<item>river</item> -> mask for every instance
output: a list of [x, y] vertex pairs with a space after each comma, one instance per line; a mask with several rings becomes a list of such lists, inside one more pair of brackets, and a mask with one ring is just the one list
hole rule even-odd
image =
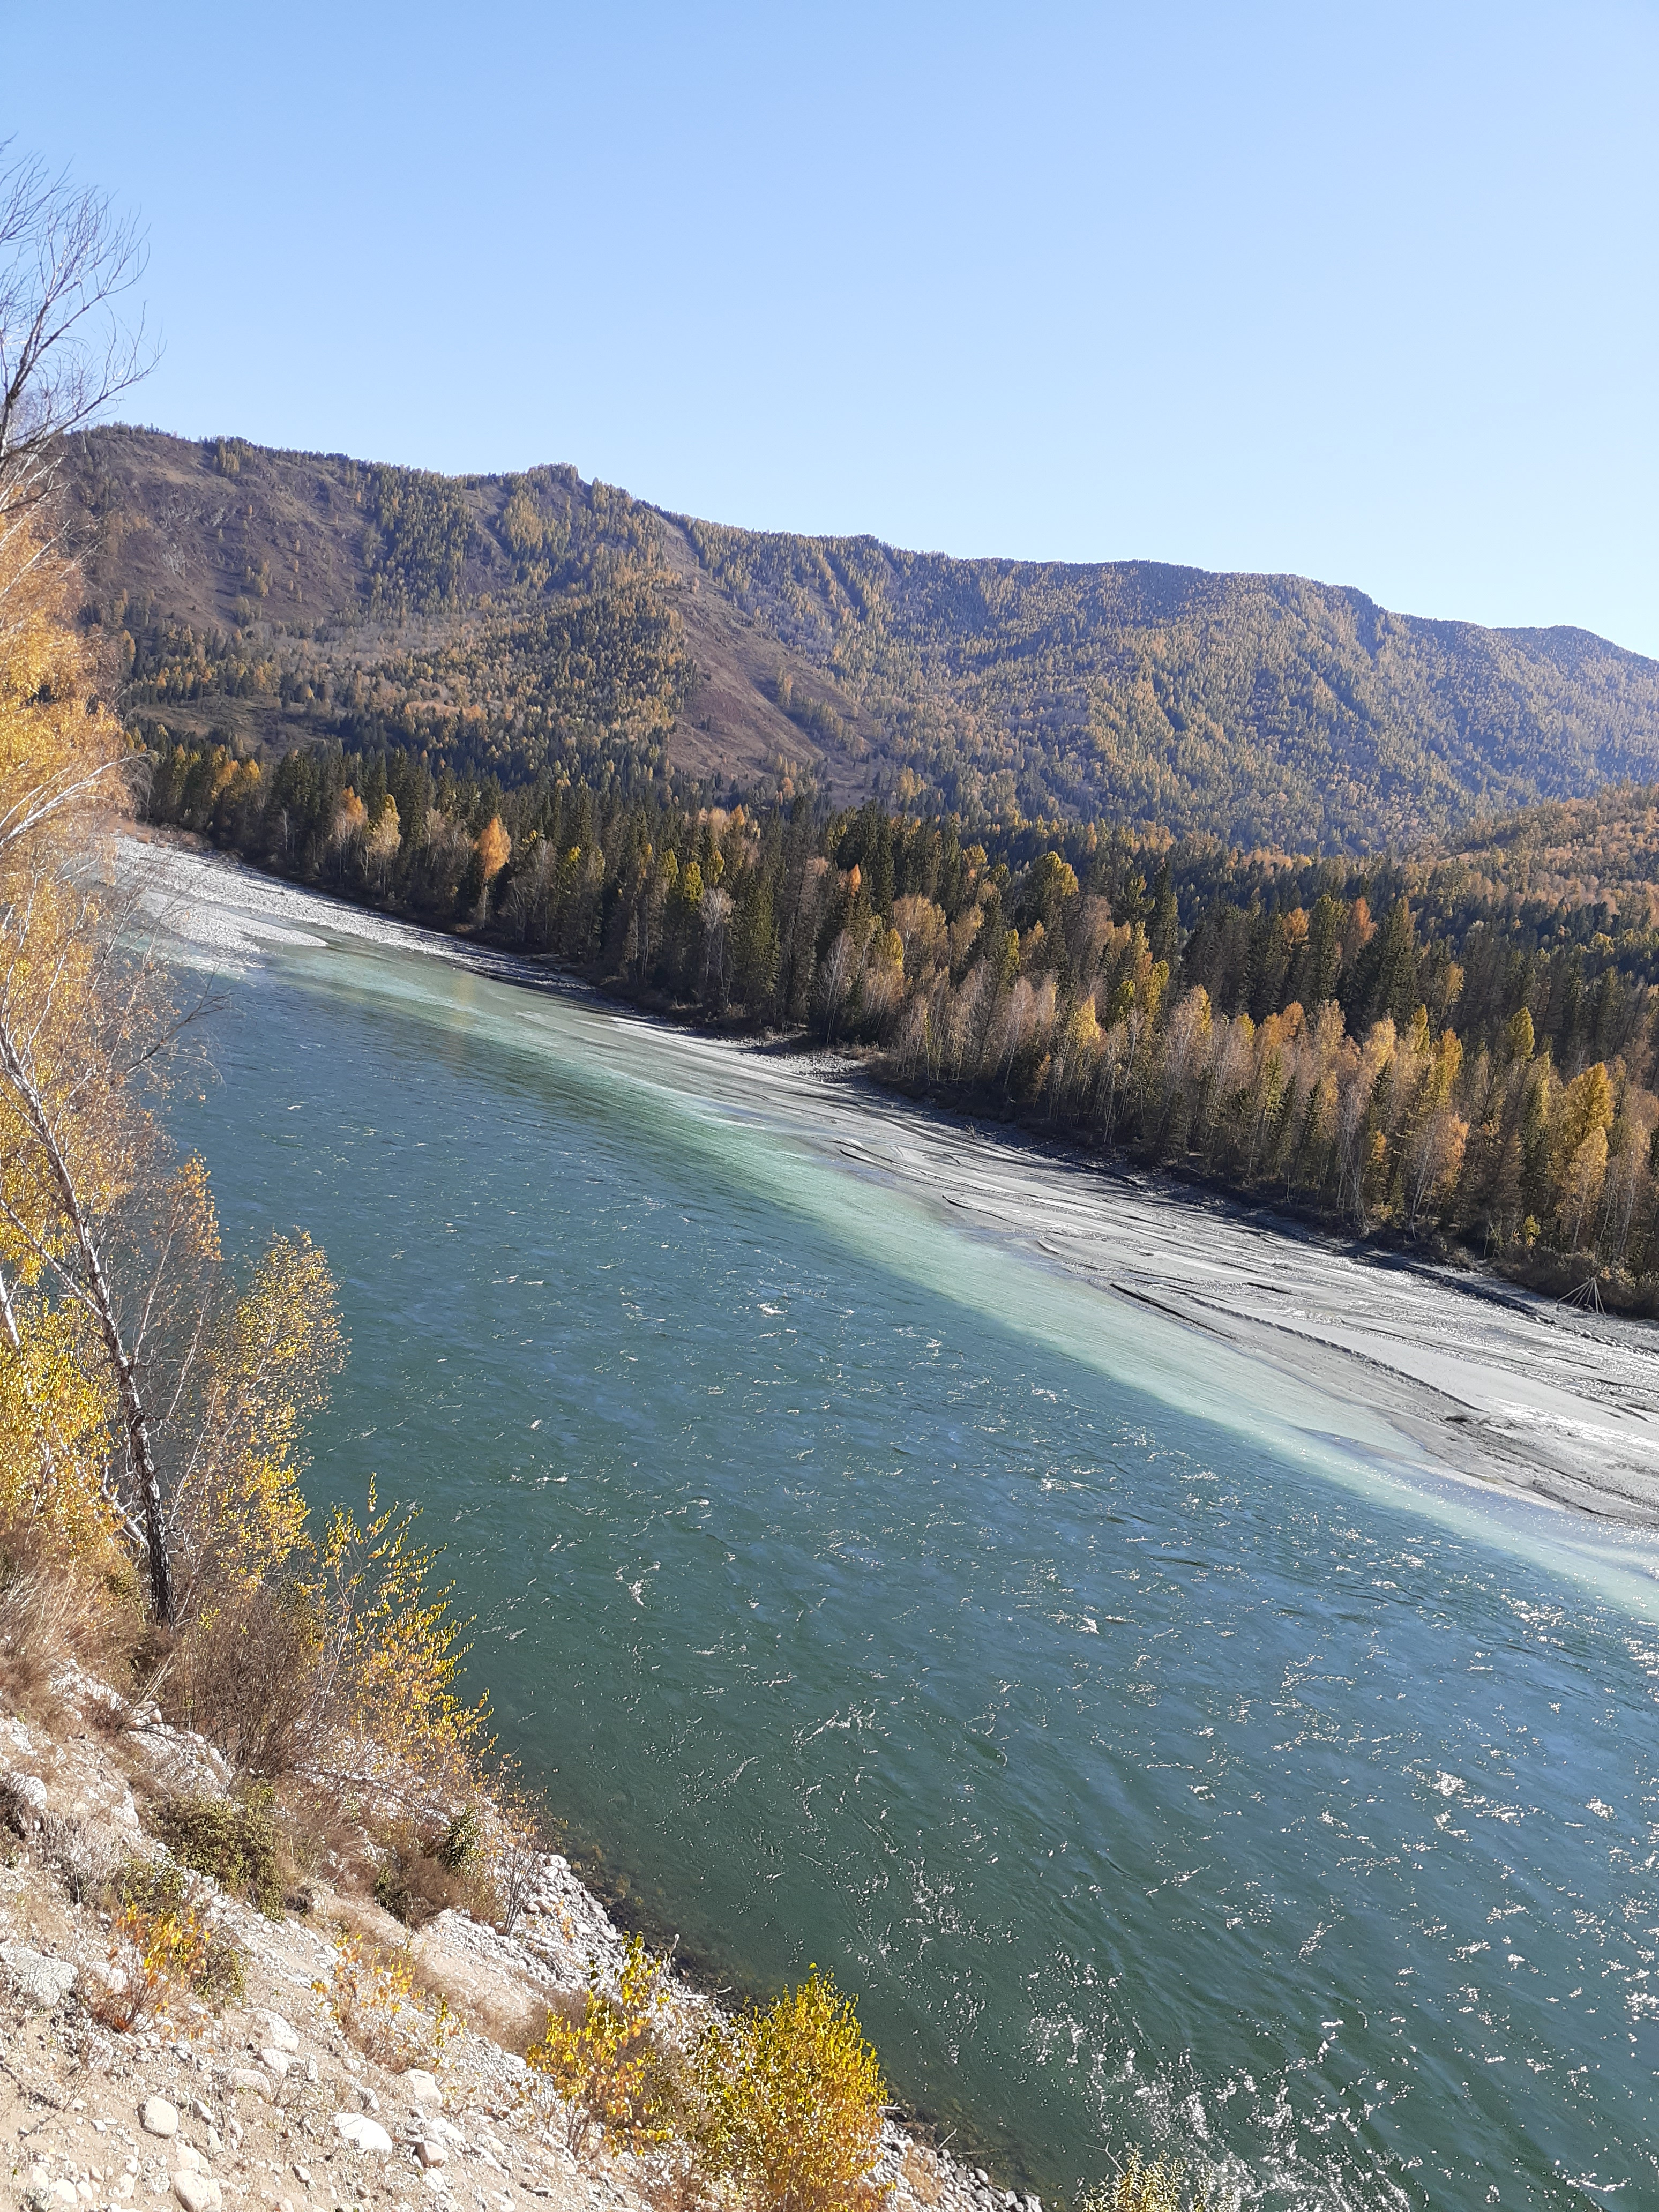
[[[175, 1099], [176, 1133], [207, 1156], [231, 1249], [303, 1224], [325, 1246], [339, 1281], [351, 1358], [313, 1438], [313, 1498], [418, 1499], [478, 1627], [473, 1672], [493, 1692], [501, 1731], [650, 1922], [753, 1988], [825, 1964], [850, 1990], [900, 2092], [1009, 2181], [1062, 2195], [1136, 2142], [1212, 2166], [1246, 2202], [1278, 2207], [1659, 2203], [1655, 1584], [1650, 1552], [1443, 1477], [1375, 1411], [1077, 1275], [954, 1203], [1010, 1149], [936, 1130], [937, 1174], [908, 1175], [878, 1101], [765, 1056], [654, 1029], [590, 999], [443, 957], [407, 933], [195, 863], [179, 957], [222, 967], [232, 1000], [212, 1035], [219, 1079]], [[1020, 1170], [1109, 1209], [1108, 1185], [1028, 1158]]]

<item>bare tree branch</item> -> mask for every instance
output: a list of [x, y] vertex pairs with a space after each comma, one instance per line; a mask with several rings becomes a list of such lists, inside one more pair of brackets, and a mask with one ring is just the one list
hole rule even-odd
[[107, 194], [72, 186], [66, 172], [54, 174], [38, 157], [23, 156], [0, 168], [0, 520], [8, 525], [48, 496], [67, 434], [88, 424], [148, 374], [160, 356], [140, 311], [135, 324], [124, 318], [117, 304], [141, 282], [149, 258], [144, 235], [131, 216], [118, 215]]

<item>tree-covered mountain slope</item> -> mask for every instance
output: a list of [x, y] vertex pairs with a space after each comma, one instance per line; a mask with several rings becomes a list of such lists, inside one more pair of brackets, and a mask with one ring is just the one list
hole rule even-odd
[[1531, 804], [1659, 776], [1659, 664], [1574, 629], [1505, 630], [1389, 614], [1360, 592], [1291, 577], [1220, 574], [1147, 562], [1029, 563], [902, 552], [873, 540], [754, 532], [669, 514], [563, 467], [462, 478], [116, 427], [77, 441], [70, 495], [88, 586], [88, 616], [110, 632], [140, 719], [192, 738], [216, 729], [262, 749], [304, 734], [412, 746], [453, 769], [518, 782], [560, 768], [592, 778], [676, 769], [755, 786], [807, 778], [843, 802], [879, 790], [902, 805], [990, 817], [1103, 817], [1296, 849], [1397, 848]]

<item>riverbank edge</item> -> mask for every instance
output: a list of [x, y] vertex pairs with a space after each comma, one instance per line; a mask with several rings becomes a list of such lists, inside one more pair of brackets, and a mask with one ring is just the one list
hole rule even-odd
[[1364, 1265], [1422, 1273], [1474, 1296], [1522, 1307], [1528, 1296], [1568, 1305], [1607, 1291], [1606, 1310], [1638, 1320], [1659, 1319], [1659, 1292], [1628, 1300], [1604, 1277], [1591, 1284], [1554, 1253], [1504, 1265], [1454, 1240], [1416, 1237], [1392, 1226], [1346, 1234], [1291, 1194], [1278, 1199], [1243, 1193], [1190, 1162], [1139, 1162], [1131, 1152], [1024, 1115], [1017, 1102], [975, 1085], [939, 1079], [920, 1084], [889, 1068], [880, 1048], [820, 1041], [807, 1026], [777, 1030], [750, 1019], [711, 1015], [654, 991], [630, 988], [618, 978], [596, 976], [549, 953], [529, 953], [486, 927], [439, 921], [257, 861], [198, 832], [141, 820], [129, 830], [146, 842], [210, 859], [302, 893], [313, 893], [424, 936], [521, 968], [526, 981], [552, 979], [674, 1032], [720, 1039], [781, 1060], [811, 1063], [834, 1079], [859, 1082], [943, 1126], [995, 1130], [999, 1141], [1093, 1170], [1103, 1178], [1319, 1249]]
[[[317, 1875], [275, 1910], [176, 1856], [156, 1832], [155, 1806], [184, 1791], [195, 1804], [230, 1804], [234, 1776], [204, 1736], [173, 1725], [72, 1660], [24, 1692], [0, 1686], [0, 2131], [18, 2144], [1, 2198], [25, 2212], [131, 2212], [130, 2185], [101, 2199], [80, 2166], [54, 2191], [51, 2166], [73, 2160], [76, 2144], [42, 2135], [56, 2112], [71, 2133], [88, 2125], [143, 2149], [130, 2128], [149, 2091], [162, 2090], [213, 2161], [185, 2153], [181, 2170], [216, 2180], [201, 2200], [173, 2185], [185, 2212], [319, 2212], [410, 2197], [422, 2179], [454, 2212], [461, 2184], [508, 2211], [523, 2200], [495, 2190], [501, 2179], [566, 2212], [605, 2198], [620, 2212], [654, 2212], [682, 2201], [658, 2152], [617, 2148], [564, 2125], [558, 2094], [519, 2055], [548, 2008], [578, 2000], [594, 1974], [614, 1983], [626, 1960], [625, 1937], [565, 1856], [549, 1850], [520, 1869], [520, 1900], [512, 1933], [458, 1903], [408, 1928], [356, 1887]], [[104, 2000], [125, 1989], [106, 1898], [121, 1868], [173, 1869], [186, 1886], [189, 1910], [226, 1949], [222, 1990], [204, 2002], [165, 1972], [151, 1993], [157, 2009], [120, 2027]], [[993, 2182], [889, 2106], [876, 2170], [893, 2212], [1043, 2212], [1038, 2196]], [[407, 1970], [400, 2027], [340, 2006], [340, 1981], [382, 1975], [388, 1961]], [[681, 1983], [669, 1995], [676, 2032], [692, 2031], [707, 2000]], [[247, 2157], [274, 2127], [289, 2144], [279, 2166]], [[340, 2156], [352, 2185], [331, 2191], [326, 2167]], [[353, 2115], [371, 2115], [376, 2126], [360, 2144]], [[165, 2172], [146, 2177], [151, 2194], [167, 2190]], [[489, 2134], [486, 2122], [513, 2137], [510, 2152]], [[451, 2005], [435, 2038], [434, 2007]]]
[[[769, 1062], [782, 1082], [813, 1087], [825, 1109], [872, 1115], [900, 1152], [950, 1153], [963, 1139], [987, 1155], [1095, 1188], [1107, 1212], [1116, 1204], [1160, 1217], [1154, 1243], [1243, 1239], [1262, 1249], [1233, 1273], [1232, 1297], [1218, 1299], [1181, 1263], [1147, 1270], [1127, 1253], [1063, 1252], [1021, 1216], [985, 1206], [982, 1225], [1013, 1237], [1041, 1264], [1055, 1265], [1102, 1291], [1155, 1307], [1205, 1341], [1222, 1335], [1244, 1354], [1303, 1376], [1316, 1372], [1339, 1401], [1360, 1403], [1400, 1439], [1389, 1459], [1571, 1516], [1582, 1523], [1648, 1537], [1659, 1527], [1659, 1476], [1650, 1433], [1659, 1417], [1659, 1337], [1644, 1319], [1596, 1312], [1509, 1280], [1470, 1255], [1454, 1261], [1382, 1238], [1358, 1239], [1272, 1201], [1251, 1200], [1192, 1173], [1176, 1174], [1008, 1116], [969, 1113], [971, 1097], [897, 1082], [876, 1052], [836, 1048], [800, 1030], [783, 1033], [696, 1018], [642, 995], [611, 991], [553, 955], [527, 955], [474, 930], [433, 927], [358, 897], [342, 897], [167, 824], [149, 832], [161, 878], [168, 854], [185, 872], [156, 883], [152, 911], [176, 904], [186, 939], [257, 957], [258, 946], [191, 923], [190, 867], [246, 887], [241, 904], [300, 922], [307, 901], [333, 910], [344, 935], [391, 933], [410, 949], [507, 985], [579, 1002], [657, 1034]], [[1466, 1384], [1443, 1358], [1394, 1358], [1391, 1348], [1478, 1336], [1482, 1307], [1496, 1324], [1577, 1342], [1569, 1373], [1557, 1368], [1540, 1394], [1532, 1344], [1469, 1347]], [[1255, 1266], [1304, 1273], [1303, 1294], [1321, 1309], [1301, 1317], [1249, 1307]], [[1346, 1268], [1403, 1309], [1393, 1320], [1373, 1310], [1370, 1342], [1355, 1341], [1343, 1288], [1321, 1272]], [[947, 1204], [962, 1206], [934, 1161], [921, 1176]], [[1418, 1297], [1445, 1301], [1437, 1316], [1412, 1315]], [[204, 895], [205, 908], [238, 906], [216, 891]]]

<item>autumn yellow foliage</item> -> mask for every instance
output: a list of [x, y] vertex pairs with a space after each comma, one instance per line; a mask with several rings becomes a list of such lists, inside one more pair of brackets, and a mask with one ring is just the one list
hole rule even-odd
[[116, 1884], [107, 1934], [106, 1986], [93, 2000], [94, 2015], [120, 2033], [164, 2025], [170, 2033], [193, 2036], [201, 2031], [210, 2013], [243, 1996], [241, 1961], [234, 1948], [212, 1927], [196, 1884], [171, 1867], [159, 1870], [133, 1863]]
[[410, 1955], [385, 1950], [351, 1929], [338, 1931], [328, 1979], [313, 1981], [313, 1991], [324, 1999], [340, 2032], [375, 2063], [385, 2066], [441, 2065], [447, 2045], [462, 2025], [441, 1995], [429, 2006], [416, 1990]]
[[313, 1735], [314, 1754], [336, 1773], [373, 1784], [382, 1796], [397, 1796], [403, 1778], [422, 1787], [440, 1779], [465, 1789], [487, 1747], [488, 1698], [467, 1699], [463, 1688], [466, 1626], [453, 1611], [450, 1586], [439, 1583], [440, 1555], [415, 1538], [418, 1510], [380, 1505], [371, 1478], [365, 1521], [340, 1507], [330, 1517], [314, 1587], [322, 1628], [319, 1716]]
[[477, 839], [477, 846], [485, 884], [491, 882], [505, 866], [511, 854], [512, 847], [511, 839], [498, 817], [493, 817]]
[[1207, 2198], [1201, 2190], [1189, 2197], [1185, 2194], [1186, 2168], [1179, 2163], [1163, 2160], [1146, 2160], [1138, 2148], [1130, 2152], [1127, 2162], [1114, 2180], [1099, 2185], [1083, 2198], [1080, 2212], [1206, 2212]]
[[[10, 1032], [25, 1040], [63, 1146], [100, 1205], [120, 1197], [132, 1164], [92, 1098], [78, 1091], [97, 955], [80, 926], [87, 895], [53, 863], [68, 843], [86, 849], [100, 806], [117, 793], [125, 744], [118, 725], [98, 702], [95, 654], [69, 621], [73, 573], [15, 520], [0, 537], [0, 995]], [[102, 1350], [83, 1313], [58, 1296], [52, 1264], [70, 1240], [49, 1166], [13, 1085], [0, 1082], [0, 1521], [30, 1523], [55, 1547], [85, 1559], [108, 1542], [118, 1521], [106, 1481], [114, 1399]]]
[[668, 2003], [665, 1960], [649, 1955], [641, 1937], [632, 1936], [613, 1987], [605, 1987], [597, 1967], [592, 1968], [580, 2019], [550, 2010], [543, 2035], [526, 2053], [529, 2066], [550, 2081], [564, 2102], [568, 2142], [578, 2154], [596, 2133], [611, 2147], [638, 2154], [668, 2142], [672, 2134], [676, 2097], [672, 2063], [664, 2045], [662, 2016]]
[[[124, 734], [99, 700], [96, 648], [72, 622], [74, 575], [15, 518], [0, 533], [0, 1577], [26, 1552], [92, 1570], [87, 1589], [117, 1593], [137, 1619], [143, 1567], [150, 1614], [176, 1637], [167, 1695], [247, 1773], [373, 1784], [395, 1796], [475, 1783], [487, 1707], [460, 1691], [465, 1638], [410, 1514], [369, 1506], [365, 1522], [337, 1512], [319, 1541], [303, 1495], [305, 1425], [323, 1402], [343, 1351], [335, 1290], [322, 1252], [303, 1234], [274, 1237], [246, 1276], [226, 1260], [205, 1164], [173, 1156], [154, 1105], [179, 1030], [168, 971], [135, 947], [119, 871], [88, 864], [125, 799]], [[347, 793], [349, 834], [362, 828], [362, 803]], [[245, 773], [226, 757], [216, 772], [227, 787]]]
[[304, 1424], [322, 1403], [344, 1352], [333, 1285], [324, 1254], [305, 1233], [271, 1239], [246, 1289], [219, 1316], [204, 1348], [200, 1400], [191, 1419], [191, 1449], [180, 1472], [174, 1499], [174, 1524], [187, 1532], [204, 1608], [233, 1603], [313, 1550], [307, 1534], [307, 1509], [301, 1488]]
[[734, 2184], [756, 2212], [874, 2212], [888, 2195], [872, 2178], [881, 2153], [881, 2123], [887, 2092], [877, 2054], [861, 2035], [854, 2004], [838, 1992], [831, 1978], [814, 1968], [806, 1979], [763, 2009], [732, 2021], [716, 2021], [706, 2031], [696, 2058], [702, 2109], [697, 2128], [699, 2160], [710, 2179]]
[[115, 1516], [104, 1488], [113, 1401], [97, 1352], [75, 1315], [41, 1304], [14, 1302], [20, 1330], [15, 1343], [0, 1335], [0, 1527], [32, 1524], [55, 1553], [91, 1562], [115, 1536]]

